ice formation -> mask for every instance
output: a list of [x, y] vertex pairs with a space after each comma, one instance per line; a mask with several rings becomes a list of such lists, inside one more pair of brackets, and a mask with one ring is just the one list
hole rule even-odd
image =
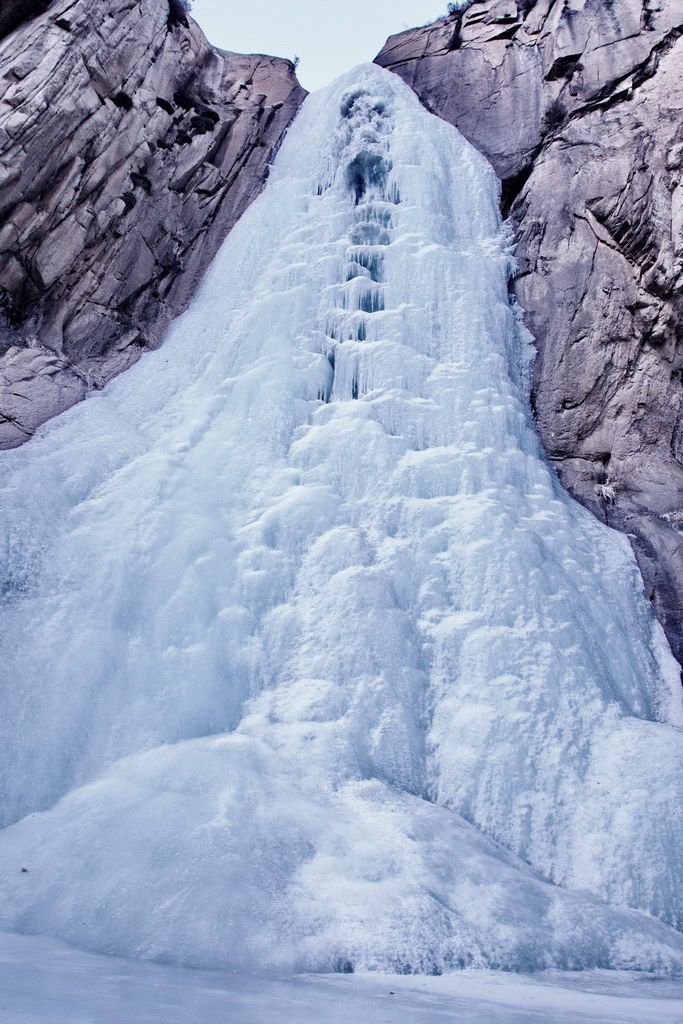
[[526, 395], [527, 340], [508, 298], [510, 262], [493, 171], [452, 127], [428, 114], [397, 76], [368, 65], [307, 99], [277, 158], [268, 186], [227, 239], [189, 312], [174, 325], [164, 345], [100, 393], [56, 419], [22, 449], [2, 454], [2, 529], [7, 552], [1, 622], [4, 684], [0, 720], [5, 827], [0, 836], [0, 928], [51, 934], [94, 949], [194, 964], [333, 970], [441, 971], [468, 964], [513, 968], [610, 966], [679, 971], [683, 966], [682, 715], [677, 669], [648, 603], [627, 542], [595, 521], [563, 492], [541, 454]]

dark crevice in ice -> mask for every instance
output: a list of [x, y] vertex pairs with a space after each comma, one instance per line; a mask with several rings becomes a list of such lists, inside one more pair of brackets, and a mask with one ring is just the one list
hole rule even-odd
[[[344, 372], [343, 394], [335, 394], [335, 347], [346, 342], [366, 342], [368, 317], [385, 311], [383, 248], [390, 245], [400, 193], [396, 184], [390, 180], [393, 165], [390, 153], [390, 139], [393, 128], [390, 109], [382, 99], [361, 88], [352, 90], [342, 98], [340, 110], [343, 121], [341, 129], [345, 155], [337, 181], [347, 188], [353, 219], [347, 233], [350, 244], [342, 270], [339, 309], [331, 314], [333, 321], [326, 333], [333, 343], [327, 355], [332, 369], [332, 383], [329, 390], [321, 389], [321, 400], [328, 401], [333, 397], [348, 400], [349, 376]], [[350, 399], [355, 400], [361, 396], [360, 380], [362, 364], [357, 363], [350, 387]], [[325, 186], [319, 185], [318, 194], [322, 194]], [[353, 149], [353, 139], [358, 138], [358, 145]]]

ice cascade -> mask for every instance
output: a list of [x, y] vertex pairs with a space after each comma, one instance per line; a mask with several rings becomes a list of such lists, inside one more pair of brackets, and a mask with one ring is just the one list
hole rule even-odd
[[4, 828], [0, 835], [0, 928], [51, 934], [88, 948], [197, 965], [324, 970], [444, 971], [469, 964], [520, 969], [605, 966], [677, 971], [683, 967], [683, 719], [677, 670], [643, 590], [628, 544], [567, 498], [543, 458], [526, 399], [527, 340], [508, 298], [509, 256], [494, 173], [454, 128], [427, 113], [397, 76], [365, 65], [306, 101], [275, 162], [269, 183], [227, 239], [189, 311], [174, 325], [161, 349], [0, 460], [2, 571], [0, 743]]

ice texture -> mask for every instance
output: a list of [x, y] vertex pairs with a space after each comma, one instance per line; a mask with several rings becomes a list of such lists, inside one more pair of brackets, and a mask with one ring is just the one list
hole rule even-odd
[[175, 323], [163, 346], [106, 388], [52, 422], [23, 448], [2, 454], [2, 536], [7, 555], [2, 584], [0, 750], [6, 828], [0, 835], [0, 928], [50, 934], [96, 950], [206, 966], [438, 972], [468, 965], [515, 969], [617, 967], [676, 972], [683, 968], [683, 721], [678, 670], [652, 612], [628, 544], [566, 496], [541, 453], [527, 397], [528, 338], [508, 298], [511, 263], [493, 171], [454, 128], [427, 113], [396, 75], [365, 65], [306, 100], [276, 159], [269, 183], [226, 240], [188, 313]]

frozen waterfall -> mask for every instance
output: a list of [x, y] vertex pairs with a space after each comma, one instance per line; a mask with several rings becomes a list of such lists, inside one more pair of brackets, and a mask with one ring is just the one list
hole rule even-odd
[[98, 394], [61, 416], [23, 448], [1, 454], [2, 575], [0, 759], [6, 827], [0, 834], [0, 928], [44, 932], [93, 949], [193, 964], [319, 970], [441, 971], [468, 964], [517, 968], [606, 966], [678, 971], [683, 965], [683, 717], [677, 669], [647, 601], [627, 540], [603, 527], [564, 494], [540, 452], [525, 393], [529, 345], [508, 299], [509, 256], [493, 171], [454, 129], [426, 112], [397, 76], [367, 65], [306, 100], [277, 157], [269, 184], [229, 236], [188, 313], [175, 324], [163, 346]]

